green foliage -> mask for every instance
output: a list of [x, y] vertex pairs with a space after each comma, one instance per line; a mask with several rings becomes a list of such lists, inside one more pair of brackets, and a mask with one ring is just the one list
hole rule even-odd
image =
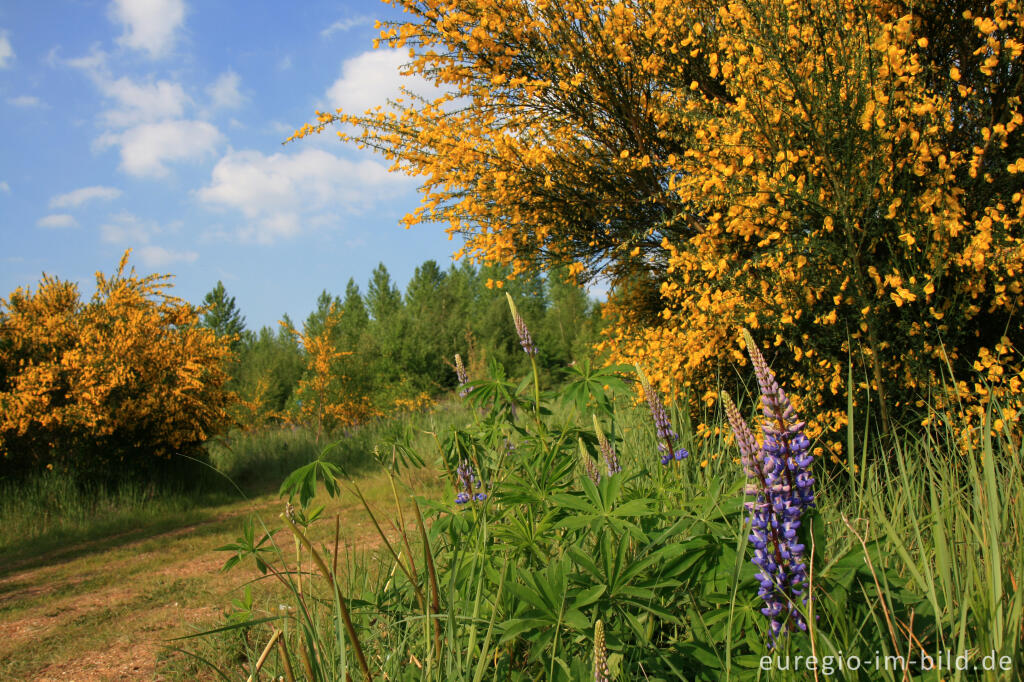
[[[661, 467], [654, 429], [646, 410], [630, 404], [627, 377], [578, 362], [560, 391], [535, 391], [536, 378], [514, 379], [493, 359], [487, 377], [471, 383], [472, 420], [433, 429], [434, 448], [406, 447], [434, 465], [455, 488], [443, 500], [401, 497], [402, 477], [417, 474], [392, 442], [389, 463], [395, 500], [393, 520], [365, 505], [383, 544], [373, 569], [344, 579], [329, 570], [304, 585], [303, 605], [275, 625], [287, 632], [289, 663], [298, 670], [301, 647], [311, 647], [309, 679], [363, 678], [353, 652], [364, 651], [371, 676], [398, 680], [579, 680], [591, 676], [596, 622], [603, 622], [610, 679], [790, 680], [795, 657], [816, 656], [840, 680], [935, 679], [915, 664], [903, 668], [840, 668], [837, 657], [882, 661], [940, 651], [969, 652], [973, 664], [994, 650], [1012, 669], [974, 672], [958, 679], [1014, 680], [1024, 671], [1024, 588], [1017, 573], [1024, 560], [1022, 500], [1013, 492], [1024, 487], [1024, 451], [1012, 434], [992, 428], [1000, 408], [992, 405], [980, 447], [956, 456], [930, 434], [906, 427], [893, 457], [873, 457], [865, 447], [854, 475], [830, 478], [818, 467], [817, 508], [801, 530], [813, 571], [812, 599], [804, 606], [810, 632], [792, 632], [769, 650], [745, 518], [745, 476], [724, 436], [698, 440], [683, 432], [691, 458]], [[321, 490], [366, 501], [356, 482], [321, 464], [322, 458], [293, 473], [284, 489], [298, 498], [294, 523], [304, 536], [315, 515], [314, 482], [326, 475], [339, 477]], [[624, 471], [595, 482], [581, 473], [579, 442], [595, 443], [591, 412], [599, 415]], [[453, 505], [466, 466], [471, 466], [486, 499]], [[326, 563], [326, 552], [309, 545], [304, 552], [314, 566]], [[789, 670], [763, 668], [764, 656], [790, 661]], [[260, 557], [260, 561], [279, 568], [285, 556]], [[275, 654], [272, 665], [279, 671], [285, 660]]]
[[383, 263], [379, 263], [373, 272], [368, 287], [366, 302], [369, 314], [374, 320], [381, 321], [391, 318], [400, 308], [402, 304], [401, 294], [392, 281], [389, 272]]
[[[466, 359], [471, 378], [481, 378], [492, 359], [520, 374], [530, 367], [516, 341], [506, 334], [509, 316], [505, 293], [510, 293], [543, 344], [539, 365], [545, 384], [553, 382], [553, 369], [587, 356], [596, 341], [600, 324], [598, 309], [581, 288], [558, 277], [523, 276], [506, 282], [510, 270], [500, 267], [478, 267], [466, 263], [443, 270], [433, 259], [418, 266], [402, 295], [382, 263], [373, 272], [364, 297], [355, 281], [349, 278], [343, 299], [324, 290], [302, 327], [305, 334], [315, 336], [323, 330], [331, 304], [342, 311], [329, 340], [338, 354], [330, 360], [329, 400], [339, 404], [365, 398], [365, 413], [387, 413], [400, 404], [422, 404], [425, 398], [454, 390], [458, 384], [452, 360], [457, 353]], [[232, 386], [243, 400], [241, 424], [256, 425], [271, 419], [298, 419], [300, 397], [294, 390], [304, 375], [308, 350], [289, 335], [267, 329], [243, 335], [232, 370]], [[504, 282], [503, 288], [487, 286], [496, 281]]]
[[233, 366], [231, 387], [246, 401], [254, 402], [259, 418], [263, 419], [283, 413], [301, 377], [305, 367], [303, 352], [295, 338], [282, 327], [275, 329], [264, 327], [257, 333], [246, 335], [237, 351], [237, 358]]

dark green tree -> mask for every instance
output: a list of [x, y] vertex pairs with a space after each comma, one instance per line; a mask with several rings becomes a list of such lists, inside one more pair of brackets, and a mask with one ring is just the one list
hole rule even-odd
[[459, 335], [462, 322], [456, 318], [457, 312], [455, 293], [448, 285], [447, 275], [434, 260], [428, 260], [416, 269], [407, 287], [405, 298], [406, 333], [402, 347], [402, 367], [411, 375], [416, 377], [425, 390], [454, 387], [454, 376], [447, 366], [456, 352], [460, 352]]
[[369, 323], [369, 314], [364, 300], [359, 288], [352, 277], [347, 282], [344, 299], [341, 304], [343, 315], [340, 326], [344, 343], [353, 350], [363, 331]]
[[[327, 290], [323, 290], [317, 299], [316, 306], [307, 318], [303, 327], [306, 333], [314, 336], [320, 334], [323, 330], [332, 306], [336, 309], [341, 309], [342, 303], [340, 298], [330, 294]], [[336, 330], [338, 337], [335, 341], [340, 342], [340, 330]]]
[[394, 315], [402, 306], [402, 299], [400, 291], [392, 281], [389, 272], [383, 263], [379, 263], [373, 272], [368, 287], [366, 298], [366, 303], [369, 314], [375, 321], [382, 321]]
[[236, 305], [235, 298], [228, 295], [222, 282], [219, 280], [213, 289], [205, 295], [203, 302], [206, 309], [201, 318], [202, 324], [211, 329], [219, 336], [225, 336], [234, 337], [231, 343], [232, 350], [236, 350], [246, 334], [245, 319], [241, 314]]
[[587, 353], [590, 347], [597, 339], [593, 312], [595, 307], [581, 286], [572, 281], [567, 281], [565, 270], [557, 270], [548, 275], [546, 282], [547, 297], [550, 303], [538, 331], [538, 340], [548, 351], [553, 366], [563, 366]]
[[265, 415], [283, 412], [305, 368], [303, 351], [293, 336], [283, 327], [276, 329], [264, 326], [258, 333], [249, 335], [239, 349], [238, 360], [232, 386], [245, 401], [258, 402]]

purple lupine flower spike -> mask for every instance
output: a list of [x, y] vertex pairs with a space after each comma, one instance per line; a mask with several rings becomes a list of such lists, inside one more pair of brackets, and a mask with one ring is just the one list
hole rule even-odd
[[466, 385], [469, 381], [467, 372], [464, 365], [460, 354], [455, 354], [455, 365], [457, 377], [460, 386], [459, 397], [466, 397], [474, 388]]
[[459, 491], [455, 499], [455, 503], [460, 505], [465, 504], [471, 501], [483, 501], [487, 499], [487, 494], [482, 492], [478, 492], [481, 487], [481, 482], [477, 479], [472, 466], [468, 460], [463, 460], [458, 467], [456, 471], [457, 484]]
[[514, 303], [510, 294], [507, 291], [506, 294], [513, 318], [514, 325], [522, 347], [529, 356], [534, 357], [538, 354], [538, 350], [523, 319]]
[[803, 432], [805, 424], [798, 420], [794, 409], [747, 331], [742, 330], [761, 394], [764, 442], [760, 446], [728, 395], [722, 393], [728, 420], [738, 445], [749, 482], [745, 492], [754, 498], [745, 504], [751, 525], [750, 541], [754, 551], [753, 563], [761, 570], [755, 576], [760, 584], [759, 595], [767, 604], [760, 611], [770, 619], [769, 646], [773, 647], [784, 632], [807, 629], [806, 621], [797, 608], [797, 601], [806, 604], [807, 567], [804, 558], [804, 547], [798, 540], [802, 512], [814, 505], [810, 444]]
[[753, 481], [745, 489], [745, 494], [756, 495], [760, 488], [758, 484], [763, 478], [763, 457], [755, 437], [746, 421], [741, 417], [737, 408], [728, 395], [723, 392], [722, 397], [725, 403], [727, 418], [741, 454], [741, 462], [747, 477]]
[[689, 451], [682, 447], [676, 448], [675, 444], [679, 437], [673, 429], [666, 409], [660, 397], [648, 380], [640, 367], [635, 366], [640, 379], [644, 394], [656, 426], [658, 447], [662, 453], [661, 464], [666, 465], [673, 461], [680, 461], [689, 456]]
[[599, 449], [601, 451], [606, 467], [608, 476], [612, 476], [622, 471], [622, 468], [618, 460], [614, 447], [604, 435], [596, 416], [592, 415], [596, 434], [598, 439]]
[[743, 333], [761, 393], [761, 400], [764, 422], [762, 428], [765, 438], [763, 450], [766, 460], [773, 459], [765, 469], [776, 474], [768, 479], [769, 485], [789, 486], [794, 493], [796, 502], [803, 507], [813, 506], [814, 501], [813, 486], [814, 480], [810, 473], [813, 457], [810, 453], [810, 442], [804, 434], [805, 422], [799, 420], [789, 399], [778, 383], [748, 331], [744, 329]]

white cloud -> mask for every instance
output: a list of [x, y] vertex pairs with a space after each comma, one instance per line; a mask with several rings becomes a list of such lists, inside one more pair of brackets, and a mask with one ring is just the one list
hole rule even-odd
[[182, 116], [191, 100], [179, 83], [163, 80], [137, 81], [127, 77], [113, 78], [108, 66], [106, 53], [94, 48], [87, 56], [67, 60], [67, 64], [85, 72], [105, 97], [112, 102], [113, 106], [101, 114], [101, 121], [109, 127], [127, 127]]
[[14, 106], [22, 108], [29, 108], [44, 107], [46, 106], [38, 97], [27, 95], [15, 96], [17, 97], [8, 98], [8, 103]]
[[229, 70], [221, 75], [217, 80], [206, 88], [213, 109], [230, 109], [240, 107], [245, 99], [239, 90], [240, 78], [235, 72]]
[[100, 229], [101, 238], [105, 242], [118, 245], [122, 248], [132, 248], [142, 264], [148, 267], [163, 267], [178, 262], [194, 262], [199, 256], [195, 251], [171, 249], [150, 243], [154, 238], [178, 230], [172, 225], [171, 229], [163, 228], [154, 221], [144, 220], [128, 212], [121, 212], [111, 217], [110, 222], [103, 224]]
[[95, 44], [94, 44], [89, 54], [85, 56], [63, 60], [59, 56], [60, 46], [51, 49], [47, 57], [48, 63], [52, 66], [63, 64], [88, 72], [92, 75], [103, 73], [107, 73], [107, 54]]
[[96, 141], [100, 148], [116, 145], [120, 147], [121, 167], [127, 173], [137, 176], [162, 177], [169, 171], [164, 163], [199, 160], [214, 153], [223, 140], [223, 136], [216, 127], [206, 121], [186, 120], [171, 120], [139, 125], [120, 133], [107, 132]]
[[122, 170], [132, 175], [158, 177], [165, 175], [168, 170], [164, 162], [197, 160], [215, 152], [224, 137], [217, 128], [208, 122], [183, 118], [192, 101], [180, 84], [165, 80], [137, 81], [127, 77], [113, 78], [107, 64], [107, 56], [102, 50], [94, 49], [89, 55], [67, 61], [69, 65], [84, 70], [97, 86], [103, 95], [113, 102], [114, 106], [101, 114], [100, 120], [108, 128], [95, 142], [98, 149], [119, 146]]
[[15, 57], [14, 51], [8, 37], [8, 32], [4, 30], [0, 30], [0, 69], [5, 68], [9, 68]]
[[39, 219], [36, 224], [39, 227], [50, 229], [71, 228], [77, 226], [77, 222], [74, 217], [68, 214], [51, 214]]
[[113, 187], [99, 186], [91, 186], [74, 190], [67, 193], [55, 196], [49, 201], [49, 208], [69, 208], [78, 207], [87, 202], [93, 200], [100, 200], [109, 201], [118, 198], [122, 194], [121, 190]]
[[111, 217], [111, 221], [100, 226], [100, 236], [105, 243], [120, 244], [133, 247], [148, 244], [152, 236], [160, 234], [161, 230], [157, 224], [151, 221], [143, 221], [131, 213], [121, 212]]
[[138, 83], [126, 77], [111, 81], [101, 82], [100, 87], [104, 94], [117, 102], [118, 107], [104, 112], [103, 117], [107, 124], [116, 127], [123, 127], [183, 116], [186, 105], [191, 101], [180, 84], [162, 80], [152, 83]]
[[177, 39], [176, 33], [183, 23], [185, 14], [185, 4], [183, 0], [113, 0], [108, 11], [112, 19], [124, 25], [124, 34], [117, 39], [120, 44], [133, 49], [146, 51], [152, 58], [162, 57], [169, 53]]
[[379, 202], [395, 196], [412, 185], [406, 177], [388, 173], [386, 166], [371, 160], [351, 161], [322, 150], [308, 148], [298, 153], [277, 153], [267, 156], [256, 150], [233, 151], [224, 156], [213, 169], [210, 184], [197, 192], [200, 200], [212, 206], [239, 212], [248, 222], [238, 235], [245, 240], [269, 243], [298, 234], [304, 226], [324, 225], [336, 221], [336, 213], [368, 210]]
[[374, 18], [367, 15], [360, 15], [362, 16], [351, 17], [338, 20], [325, 29], [321, 30], [321, 36], [326, 38], [336, 32], [346, 32], [358, 26], [369, 25], [374, 25]]
[[392, 49], [381, 49], [362, 53], [343, 62], [341, 76], [328, 89], [326, 95], [331, 108], [340, 108], [347, 113], [358, 114], [379, 105], [386, 107], [388, 98], [393, 100], [405, 97], [401, 90], [402, 85], [418, 96], [437, 97], [440, 93], [433, 85], [421, 77], [400, 75], [400, 70], [409, 60], [407, 51]]
[[4, 191], [2, 192], [7, 193], [11, 192], [9, 184], [5, 181], [0, 181], [0, 191]]
[[139, 257], [142, 264], [149, 267], [160, 268], [165, 267], [171, 264], [181, 262], [192, 262], [196, 261], [198, 257], [198, 253], [194, 251], [182, 251], [169, 249], [159, 246], [149, 245], [138, 248], [135, 252]]

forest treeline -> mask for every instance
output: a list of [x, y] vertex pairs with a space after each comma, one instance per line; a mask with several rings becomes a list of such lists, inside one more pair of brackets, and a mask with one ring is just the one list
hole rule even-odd
[[227, 386], [238, 398], [236, 421], [248, 427], [270, 422], [305, 422], [323, 430], [352, 425], [397, 409], [419, 407], [458, 385], [453, 358], [459, 353], [473, 378], [481, 376], [490, 358], [499, 362], [513, 373], [526, 369], [526, 361], [513, 334], [505, 292], [509, 292], [535, 328], [541, 344], [541, 368], [562, 367], [590, 351], [600, 326], [600, 311], [582, 288], [554, 274], [544, 278], [534, 275], [507, 281], [505, 268], [477, 267], [467, 262], [444, 269], [432, 259], [418, 266], [403, 292], [381, 262], [363, 288], [351, 277], [341, 293], [323, 290], [308, 318], [297, 324], [285, 313], [278, 327], [247, 330], [243, 313], [220, 281], [206, 296], [202, 322], [219, 336], [231, 339], [233, 353]]
[[96, 291], [83, 301], [76, 283], [45, 275], [35, 288], [19, 288], [0, 304], [0, 478], [10, 479], [52, 468], [106, 480], [147, 473], [185, 455], [194, 456], [211, 437], [233, 430], [285, 425], [310, 427], [319, 442], [321, 436], [400, 411], [425, 407], [456, 386], [455, 355], [459, 354], [473, 379], [481, 376], [492, 359], [514, 372], [526, 369], [511, 327], [506, 291], [512, 295], [533, 327], [541, 345], [540, 368], [561, 367], [589, 351], [601, 326], [598, 306], [579, 288], [558, 274], [509, 278], [503, 267], [479, 267], [466, 263], [445, 269], [431, 259], [419, 266], [403, 292], [382, 262], [363, 289], [351, 278], [341, 294], [323, 290], [309, 316], [299, 324], [285, 314], [277, 327], [248, 330], [243, 312], [220, 281], [199, 306], [169, 295], [170, 275], [137, 275], [125, 256], [113, 275], [97, 274]]

